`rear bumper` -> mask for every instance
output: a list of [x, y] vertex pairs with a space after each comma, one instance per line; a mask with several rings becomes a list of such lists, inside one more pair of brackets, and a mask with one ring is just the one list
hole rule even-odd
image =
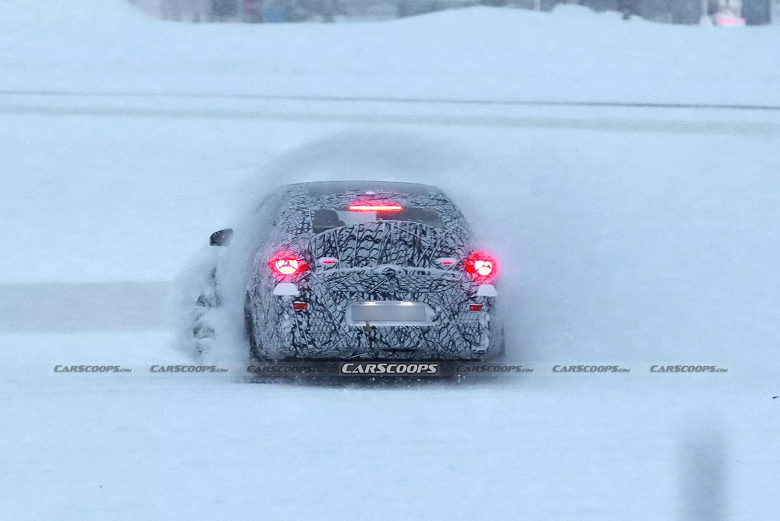
[[[281, 297], [269, 310], [265, 320], [255, 315], [254, 329], [260, 354], [270, 359], [333, 360], [357, 359], [380, 360], [490, 360], [503, 354], [503, 329], [501, 323], [496, 319], [491, 305], [486, 304], [482, 311], [454, 314], [439, 314], [432, 323], [424, 325], [371, 325], [345, 324], [345, 317], [330, 309], [309, 308], [302, 310], [294, 308], [295, 297]], [[329, 314], [327, 321], [322, 314]]]
[[343, 360], [347, 359], [396, 360], [486, 360], [499, 355], [503, 348], [503, 332], [495, 311], [495, 292], [484, 295], [466, 274], [410, 269], [388, 275], [381, 268], [324, 275], [307, 274], [297, 282], [296, 294], [274, 293], [274, 282], [263, 280], [249, 288], [249, 317], [254, 325], [254, 344], [259, 354], [269, 359]]

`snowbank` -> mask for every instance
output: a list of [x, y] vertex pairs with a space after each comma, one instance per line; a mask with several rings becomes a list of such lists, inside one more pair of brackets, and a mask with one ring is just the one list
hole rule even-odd
[[[0, 69], [14, 72], [0, 76], [0, 89], [50, 89], [100, 91], [206, 92], [217, 93], [448, 98], [641, 101], [648, 102], [780, 103], [776, 70], [780, 33], [773, 27], [726, 31], [715, 28], [671, 26], [640, 21], [622, 22], [613, 14], [595, 14], [581, 8], [558, 9], [553, 14], [511, 9], [470, 8], [381, 23], [256, 25], [167, 23], [143, 19], [128, 5], [82, 0], [71, 11], [61, 5], [56, 18], [69, 22], [48, 27], [44, 38], [35, 24], [9, 25], [0, 34]], [[38, 3], [1, 0], [0, 21], [24, 7], [29, 12]], [[88, 7], [100, 2], [100, 20], [128, 15], [125, 25], [93, 22]]]

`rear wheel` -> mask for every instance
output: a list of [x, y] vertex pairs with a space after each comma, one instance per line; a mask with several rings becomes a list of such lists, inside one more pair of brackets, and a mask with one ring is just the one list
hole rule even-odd
[[482, 362], [499, 363], [505, 359], [506, 351], [505, 339], [503, 322], [499, 319], [494, 319], [495, 331], [492, 331], [490, 335], [490, 342], [493, 347], [478, 360]]
[[506, 346], [504, 330], [503, 321], [499, 327], [500, 327], [498, 335], [499, 341], [498, 345], [498, 349], [491, 361], [497, 362], [501, 362], [505, 359], [506, 355]]
[[268, 357], [264, 353], [262, 347], [259, 343], [256, 336], [254, 314], [252, 313], [249, 293], [247, 293], [245, 301], [244, 314], [245, 312], [245, 334], [248, 344], [250, 361], [255, 362], [263, 362], [268, 361]]

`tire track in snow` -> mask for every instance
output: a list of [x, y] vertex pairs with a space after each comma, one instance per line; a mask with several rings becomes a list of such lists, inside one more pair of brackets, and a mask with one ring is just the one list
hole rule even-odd
[[37, 90], [0, 90], [0, 95], [11, 96], [47, 96], [117, 98], [141, 98], [158, 99], [163, 98], [208, 99], [327, 102], [356, 103], [428, 104], [476, 105], [491, 106], [579, 107], [679, 109], [710, 110], [764, 111], [780, 111], [780, 105], [725, 104], [703, 103], [622, 102], [608, 101], [565, 101], [543, 100], [500, 99], [437, 98], [348, 96], [306, 95], [254, 94], [230, 94], [187, 92], [108, 92]]
[[702, 121], [599, 118], [557, 118], [553, 117], [422, 115], [408, 114], [404, 115], [394, 114], [286, 112], [248, 110], [200, 109], [171, 109], [128, 107], [69, 107], [0, 105], [0, 115], [82, 116], [99, 117], [132, 117], [184, 119], [260, 120], [265, 121], [400, 125], [460, 126], [466, 127], [596, 131], [647, 132], [670, 134], [729, 135], [739, 136], [754, 135], [760, 136], [780, 135], [780, 123], [749, 121], [712, 120]]

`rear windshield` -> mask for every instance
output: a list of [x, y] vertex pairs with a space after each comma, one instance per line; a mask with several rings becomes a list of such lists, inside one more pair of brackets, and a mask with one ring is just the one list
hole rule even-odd
[[326, 209], [317, 209], [312, 216], [312, 224], [314, 233], [320, 233], [335, 228], [369, 222], [396, 221], [414, 222], [442, 229], [444, 225], [439, 214], [435, 210], [428, 208], [405, 207], [401, 211], [351, 211], [346, 208]]

